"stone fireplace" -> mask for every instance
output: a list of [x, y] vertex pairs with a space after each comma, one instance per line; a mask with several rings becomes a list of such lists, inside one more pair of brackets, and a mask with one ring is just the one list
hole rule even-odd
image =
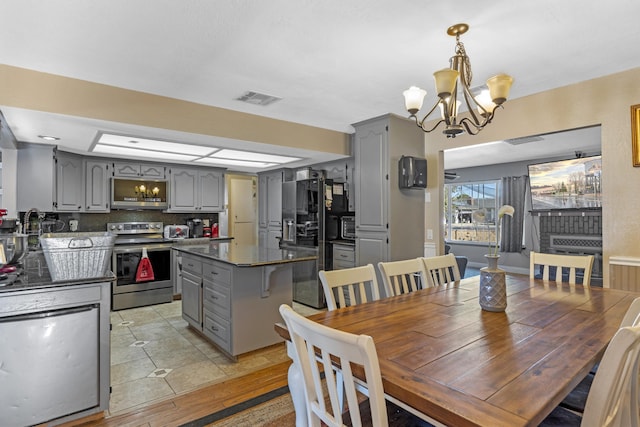
[[583, 211], [542, 212], [538, 213], [540, 221], [540, 252], [547, 253], [586, 254], [595, 255], [591, 279], [591, 285], [602, 286], [602, 222], [601, 211], [588, 210]]

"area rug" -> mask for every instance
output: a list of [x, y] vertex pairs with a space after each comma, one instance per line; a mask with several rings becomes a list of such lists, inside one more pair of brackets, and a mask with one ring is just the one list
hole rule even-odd
[[197, 420], [184, 424], [179, 427], [207, 427], [211, 426], [220, 427], [253, 426], [295, 426], [295, 414], [288, 386], [284, 386], [241, 403], [208, 415]]
[[[180, 427], [295, 427], [295, 412], [290, 394], [286, 385], [284, 387], [226, 409], [207, 416], [195, 421], [185, 424]], [[433, 425], [412, 415], [390, 402], [386, 402], [389, 427], [433, 427]], [[363, 399], [360, 407], [363, 425], [371, 425], [370, 412], [367, 399]], [[350, 425], [347, 415], [345, 424]]]

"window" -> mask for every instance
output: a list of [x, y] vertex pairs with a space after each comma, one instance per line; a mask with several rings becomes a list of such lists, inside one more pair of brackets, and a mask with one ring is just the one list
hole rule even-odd
[[462, 241], [487, 243], [496, 241], [496, 219], [499, 206], [498, 194], [499, 188], [499, 181], [490, 181], [474, 182], [451, 184], [445, 184], [444, 190], [445, 200], [444, 206], [445, 212], [445, 240], [458, 242]]

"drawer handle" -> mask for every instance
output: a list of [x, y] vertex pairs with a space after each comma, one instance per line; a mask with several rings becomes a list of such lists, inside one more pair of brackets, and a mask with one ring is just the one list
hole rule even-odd
[[218, 272], [217, 272], [213, 270], [211, 272], [212, 275], [218, 275]]
[[219, 329], [213, 326], [210, 327], [210, 328], [213, 332], [217, 332], [218, 330]]
[[213, 294], [210, 298], [214, 300], [217, 300], [219, 298], [217, 296], [213, 296]]
[[343, 254], [340, 254], [340, 257], [345, 258], [349, 257], [348, 256]]

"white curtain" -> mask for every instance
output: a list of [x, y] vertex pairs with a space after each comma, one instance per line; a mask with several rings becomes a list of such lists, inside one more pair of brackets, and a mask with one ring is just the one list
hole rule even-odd
[[507, 215], [503, 216], [502, 231], [500, 245], [500, 252], [522, 252], [525, 200], [528, 176], [513, 176], [511, 177], [503, 177], [501, 182], [502, 204], [507, 204], [514, 207], [514, 213], [513, 218]]

